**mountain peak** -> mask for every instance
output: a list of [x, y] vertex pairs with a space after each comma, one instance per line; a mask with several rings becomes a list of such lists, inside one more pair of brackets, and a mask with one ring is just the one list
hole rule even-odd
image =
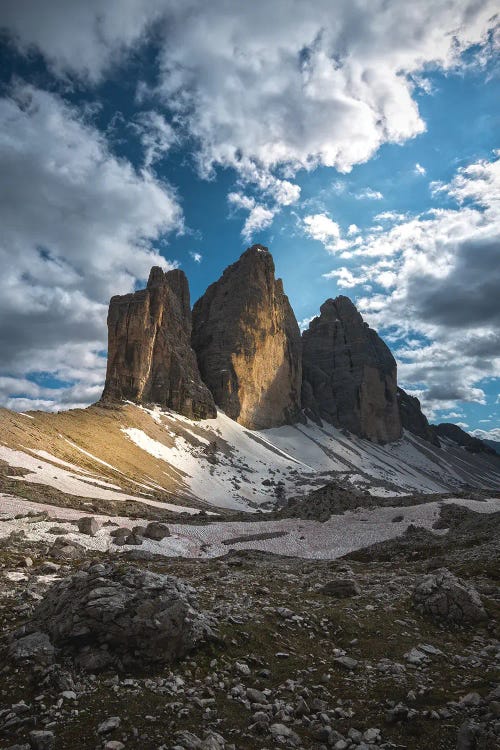
[[303, 347], [303, 377], [302, 402], [307, 411], [317, 418], [323, 418], [360, 436], [379, 442], [389, 442], [400, 438], [402, 430], [397, 398], [397, 367], [391, 352], [376, 332], [370, 329], [351, 300], [344, 295], [333, 299], [327, 299], [320, 308], [320, 316], [313, 319], [302, 337]]
[[300, 411], [301, 361], [300, 333], [293, 311], [283, 290], [281, 281], [275, 278], [273, 258], [269, 250], [261, 245], [254, 245], [246, 250], [238, 260], [227, 268], [220, 279], [211, 285], [193, 307], [193, 347], [197, 354], [200, 371], [216, 402], [231, 418], [252, 429], [274, 427], [297, 419]]

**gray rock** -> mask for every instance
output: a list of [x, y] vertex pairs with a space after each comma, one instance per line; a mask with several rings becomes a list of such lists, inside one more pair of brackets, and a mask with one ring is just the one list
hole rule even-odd
[[112, 731], [113, 731], [119, 727], [121, 723], [120, 717], [114, 716], [108, 718], [101, 723], [99, 725], [97, 729], [97, 734], [107, 734]]
[[[94, 565], [54, 584], [34, 610], [32, 625], [45, 634], [43, 644], [50, 642], [61, 649], [64, 654], [71, 655], [82, 668], [94, 671], [110, 666], [122, 669], [156, 663], [171, 663], [183, 657], [201, 643], [214, 636], [211, 619], [199, 609], [194, 588], [174, 577], [139, 569], [131, 565], [108, 563]], [[15, 641], [10, 648], [18, 648]]]
[[176, 746], [180, 746], [186, 750], [201, 750], [202, 744], [201, 739], [192, 733], [186, 730], [176, 733]]
[[476, 740], [480, 731], [480, 727], [473, 722], [467, 721], [460, 727], [457, 738], [456, 750], [476, 750], [477, 745]]
[[338, 598], [346, 598], [358, 595], [362, 592], [361, 591], [358, 585], [354, 580], [348, 579], [336, 579], [326, 583], [320, 590], [320, 593]]
[[281, 723], [273, 723], [269, 728], [270, 733], [275, 737], [282, 737], [287, 738], [297, 736], [291, 728]]
[[355, 670], [358, 665], [358, 661], [352, 657], [346, 656], [335, 657], [334, 662], [343, 668], [349, 670]]
[[93, 517], [89, 516], [85, 516], [77, 520], [76, 524], [81, 534], [85, 534], [91, 536], [95, 536], [101, 527], [98, 521]]
[[456, 577], [447, 569], [443, 568], [431, 574], [427, 574], [417, 581], [413, 594], [413, 603], [416, 609], [423, 614], [427, 614], [434, 618], [459, 623], [475, 623], [487, 620], [488, 616], [484, 608], [479, 594], [475, 588], [463, 580]]
[[156, 522], [150, 522], [146, 527], [143, 536], [150, 539], [160, 541], [164, 538], [170, 536], [170, 532], [168, 528], [164, 523]]
[[246, 692], [247, 698], [253, 703], [257, 703], [262, 704], [268, 702], [266, 695], [262, 691], [252, 688], [248, 688]]
[[38, 730], [32, 730], [29, 735], [29, 739], [32, 750], [52, 750], [55, 746], [55, 738], [54, 733], [50, 731]]
[[38, 567], [36, 572], [42, 574], [55, 574], [60, 569], [60, 565], [56, 563], [49, 561], [45, 561]]
[[79, 559], [85, 555], [85, 548], [80, 544], [74, 541], [67, 539], [63, 536], [59, 536], [54, 542], [50, 551], [50, 555], [56, 559]]
[[54, 656], [55, 650], [47, 634], [39, 631], [36, 631], [25, 635], [21, 632], [11, 643], [9, 649], [9, 653], [12, 659], [17, 662], [31, 662], [43, 665], [50, 665], [54, 660]]

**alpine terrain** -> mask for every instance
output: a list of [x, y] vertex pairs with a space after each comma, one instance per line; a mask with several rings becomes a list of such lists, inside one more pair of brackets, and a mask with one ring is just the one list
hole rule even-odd
[[82, 748], [183, 750], [419, 748], [489, 750], [500, 747], [500, 457], [494, 448], [453, 424], [430, 425], [417, 399], [398, 386], [397, 363], [389, 348], [346, 295], [325, 300], [302, 334], [268, 248], [253, 244], [192, 305], [185, 272], [152, 267], [146, 288], [112, 298], [109, 305], [107, 374], [101, 400], [87, 408], [57, 412], [0, 410], [0, 697], [1, 748], [43, 750]]

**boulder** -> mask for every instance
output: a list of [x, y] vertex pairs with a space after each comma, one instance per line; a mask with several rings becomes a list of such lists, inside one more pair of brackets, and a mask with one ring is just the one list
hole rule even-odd
[[[54, 584], [34, 610], [29, 626], [49, 638], [51, 643], [65, 655], [73, 658], [76, 664], [88, 671], [96, 671], [109, 667], [118, 669], [141, 668], [155, 664], [168, 664], [180, 659], [200, 644], [214, 636], [212, 619], [199, 609], [194, 588], [172, 576], [154, 573], [121, 563], [94, 564], [94, 565]], [[23, 633], [15, 633], [10, 649], [18, 649]]]
[[168, 528], [164, 523], [158, 522], [150, 522], [146, 527], [143, 534], [144, 537], [150, 539], [160, 541], [164, 538], [170, 536], [170, 532]]
[[442, 568], [430, 574], [425, 575], [417, 581], [412, 596], [414, 605], [417, 610], [434, 618], [457, 623], [476, 623], [487, 620], [488, 616], [485, 610], [479, 594], [473, 586], [452, 574], [448, 569]]
[[320, 593], [338, 598], [346, 598], [356, 596], [361, 593], [359, 586], [353, 579], [336, 579], [326, 583], [326, 584], [321, 587]]
[[217, 416], [212, 396], [200, 377], [195, 355], [191, 347], [191, 318], [188, 282], [184, 273], [178, 269], [166, 272], [155, 266], [151, 271], [146, 289], [131, 294], [113, 297], [110, 302], [108, 317], [108, 358], [106, 380], [102, 399], [103, 403], [124, 400], [129, 400], [138, 403], [156, 403], [192, 418], [205, 418]]
[[39, 631], [31, 632], [26, 633], [26, 628], [22, 628], [16, 633], [17, 637], [12, 640], [9, 649], [9, 654], [12, 659], [17, 662], [25, 662], [40, 665], [50, 665], [54, 660], [55, 650], [47, 634]]
[[338, 427], [345, 428], [356, 435], [381, 443], [391, 442], [400, 438], [402, 433], [397, 397], [397, 366], [391, 352], [376, 332], [366, 324], [350, 299], [344, 296], [340, 296], [335, 299], [329, 299], [320, 307], [320, 316], [313, 319], [302, 337], [303, 351], [303, 375], [302, 402], [307, 414], [318, 420], [323, 419]]
[[34, 730], [29, 733], [30, 746], [32, 750], [53, 750], [55, 747], [55, 736], [53, 732], [41, 730]]
[[100, 530], [100, 525], [98, 521], [93, 517], [89, 516], [85, 516], [77, 520], [76, 524], [80, 533], [85, 534], [90, 536], [94, 536]]
[[246, 250], [237, 262], [229, 266], [218, 281], [211, 285], [194, 306], [192, 343], [196, 353], [202, 378], [209, 388], [217, 404], [228, 416], [251, 429], [269, 428], [297, 421], [300, 409], [301, 369], [301, 343], [298, 325], [280, 279], [276, 279], [273, 259], [266, 247], [255, 245]]
[[66, 560], [67, 559], [79, 559], [85, 555], [85, 548], [80, 544], [63, 536], [58, 536], [54, 542], [50, 550], [50, 555], [56, 559]]

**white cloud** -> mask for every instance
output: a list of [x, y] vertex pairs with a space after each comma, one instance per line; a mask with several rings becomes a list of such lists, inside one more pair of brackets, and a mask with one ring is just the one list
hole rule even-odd
[[312, 317], [307, 317], [299, 321], [298, 322], [299, 328], [301, 332], [307, 329], [314, 318], [316, 316], [310, 316]]
[[414, 173], [417, 175], [422, 176], [426, 175], [426, 170], [422, 165], [417, 162], [415, 165], [414, 169]]
[[370, 188], [365, 188], [353, 196], [359, 200], [382, 200], [384, 196], [380, 191], [377, 191]]
[[3, 180], [9, 186], [0, 205], [1, 240], [0, 245], [0, 337], [2, 341], [2, 373], [11, 376], [46, 370], [65, 382], [78, 381], [83, 389], [92, 387], [94, 394], [102, 382], [105, 360], [96, 353], [106, 348], [106, 312], [110, 295], [133, 290], [136, 279], [146, 279], [151, 265], [170, 266], [153, 248], [152, 243], [170, 230], [182, 230], [182, 216], [175, 194], [146, 168], [138, 174], [127, 161], [115, 158], [109, 151], [103, 136], [83, 119], [80, 111], [65, 104], [54, 95], [26, 86], [18, 86], [9, 97], [0, 98], [0, 156]]
[[[411, 9], [397, 0], [339, 0], [332, 9], [331, 0], [279, 0], [232, 5], [225, 0], [173, 2], [169, 0], [115, 0], [74, 3], [50, 0], [38, 5], [30, 0], [3, 0], [2, 23], [13, 32], [21, 49], [39, 48], [56, 71], [97, 79], [146, 38], [155, 21], [161, 71], [157, 95], [178, 112], [185, 130], [199, 142], [199, 167], [207, 174], [215, 164], [245, 169], [252, 163], [267, 171], [284, 164], [292, 174], [299, 168], [309, 169], [319, 164], [347, 172], [354, 165], [368, 160], [384, 142], [400, 143], [421, 133], [425, 127], [413, 95], [415, 86], [426, 86], [424, 71], [430, 65], [448, 69], [458, 63], [462, 50], [485, 39], [485, 32], [494, 25], [497, 9], [494, 0], [452, 3], [447, 0], [421, 0]], [[482, 56], [495, 54], [491, 43], [483, 47]]]
[[201, 263], [203, 258], [202, 254], [201, 254], [198, 252], [190, 251], [190, 255], [194, 262], [199, 263]]
[[255, 204], [255, 198], [247, 196], [240, 192], [230, 192], [227, 197], [229, 203], [238, 209], [242, 209], [250, 211], [254, 208]]
[[309, 215], [304, 217], [303, 221], [307, 234], [312, 238], [321, 242], [326, 245], [334, 243], [340, 238], [340, 230], [339, 225], [335, 222], [325, 213]]
[[478, 438], [482, 440], [490, 440], [500, 442], [500, 428], [494, 428], [490, 430], [476, 429], [471, 432], [471, 435]]
[[[460, 401], [486, 403], [484, 391], [480, 384], [485, 377], [500, 377], [500, 309], [498, 305], [498, 290], [500, 286], [500, 267], [498, 261], [498, 249], [500, 245], [500, 160], [485, 160], [460, 168], [450, 182], [439, 186], [439, 194], [455, 200], [457, 208], [438, 209], [391, 226], [387, 230], [366, 233], [360, 246], [349, 253], [353, 266], [351, 272], [355, 278], [359, 274], [358, 262], [367, 283], [379, 283], [386, 291], [365, 296], [358, 303], [372, 326], [390, 330], [396, 346], [400, 378], [408, 387], [415, 389], [427, 384], [419, 396], [427, 409], [451, 409]], [[410, 337], [416, 339], [412, 346], [398, 343]]]
[[144, 151], [144, 166], [147, 168], [151, 167], [155, 162], [164, 157], [174, 144], [178, 142], [178, 138], [173, 128], [164, 117], [160, 113], [153, 111], [144, 111], [139, 114], [131, 124], [133, 128], [139, 135]]
[[350, 270], [345, 267], [341, 267], [324, 274], [323, 277], [327, 279], [336, 279], [338, 288], [352, 288], [365, 282], [367, 277], [361, 273], [358, 272], [356, 275]]
[[249, 243], [254, 235], [270, 226], [278, 210], [277, 206], [272, 209], [257, 203], [253, 197], [247, 196], [239, 192], [232, 192], [228, 194], [228, 202], [237, 209], [247, 210], [249, 212], [242, 229], [241, 233], [244, 239]]
[[359, 227], [355, 224], [354, 223], [349, 225], [347, 232], [348, 236], [352, 236], [358, 234], [360, 231]]
[[385, 211], [379, 213], [375, 215], [374, 219], [375, 221], [390, 222], [399, 222], [403, 221], [408, 218], [408, 215], [406, 214], [394, 211]]
[[269, 209], [262, 205], [257, 204], [251, 209], [242, 229], [242, 235], [246, 240], [250, 242], [253, 236], [264, 229], [268, 228], [271, 225], [275, 215], [275, 211]]

